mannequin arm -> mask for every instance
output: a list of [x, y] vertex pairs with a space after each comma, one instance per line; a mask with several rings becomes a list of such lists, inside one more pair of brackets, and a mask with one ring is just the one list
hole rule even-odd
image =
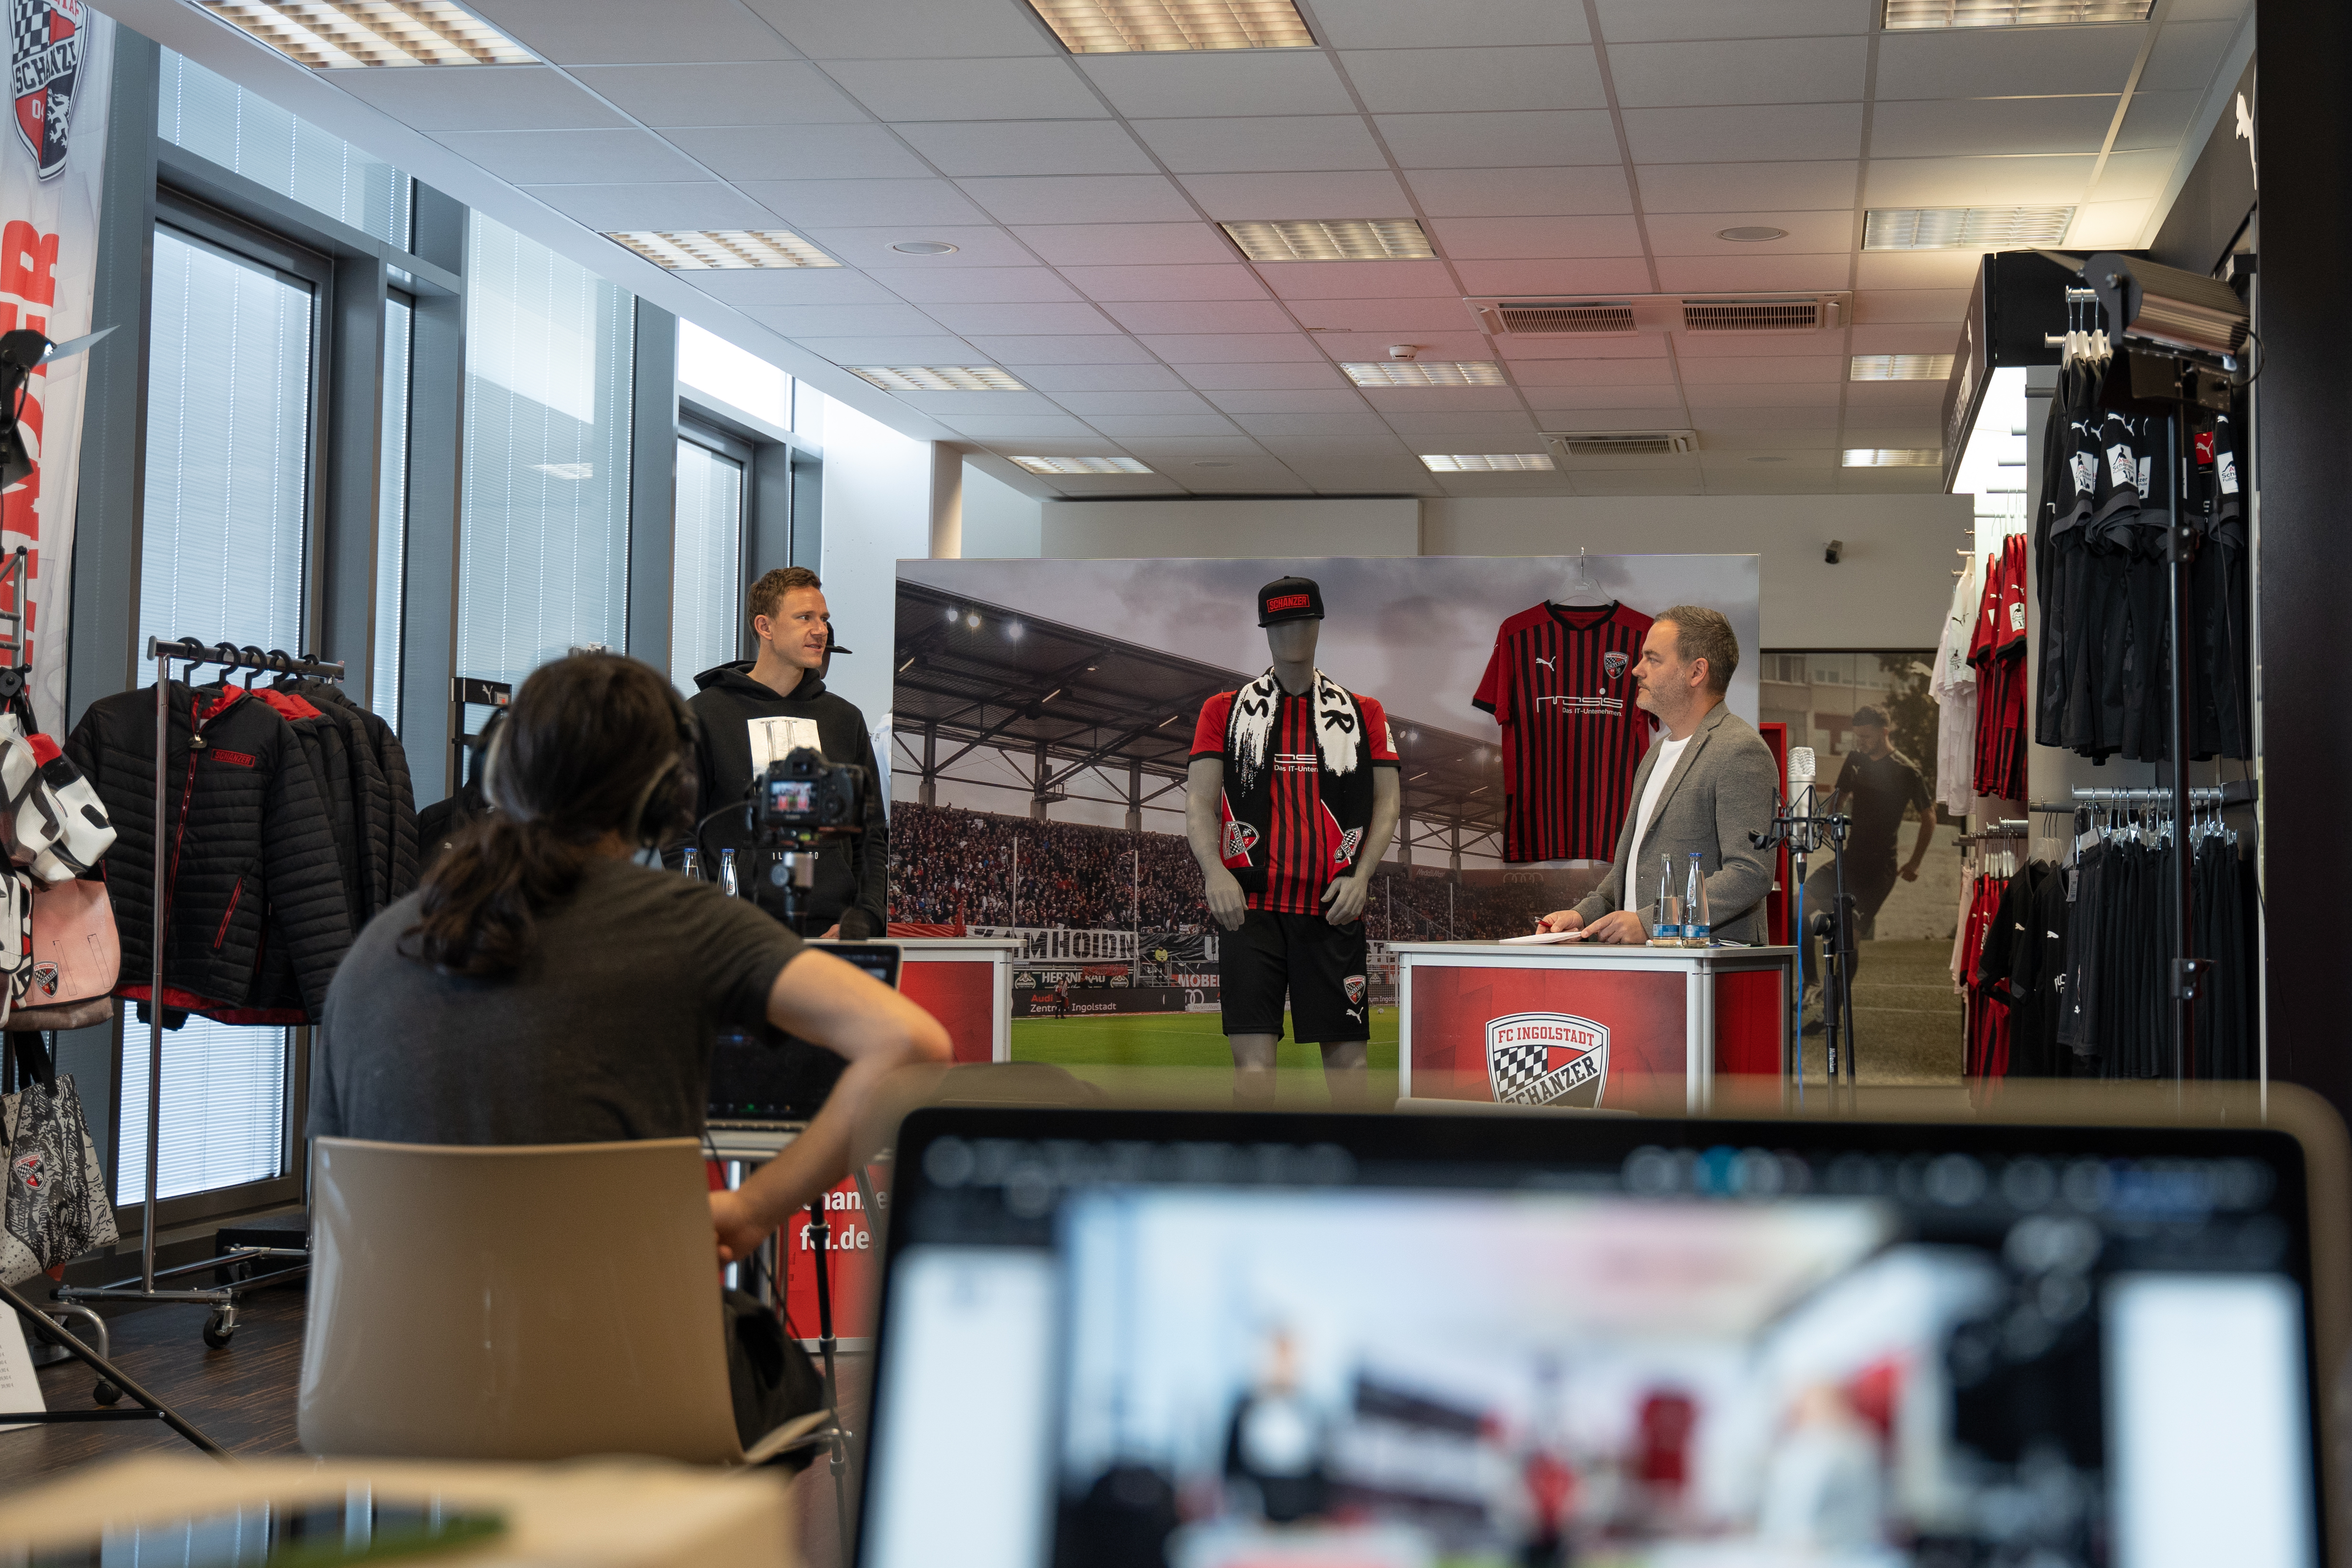
[[1188, 842], [1203, 875], [1205, 898], [1213, 916], [1226, 930], [1239, 930], [1246, 912], [1245, 897], [1237, 880], [1222, 862], [1219, 842], [1221, 825], [1219, 804], [1223, 793], [1223, 774], [1222, 759], [1212, 756], [1192, 759], [1188, 768], [1186, 822]]

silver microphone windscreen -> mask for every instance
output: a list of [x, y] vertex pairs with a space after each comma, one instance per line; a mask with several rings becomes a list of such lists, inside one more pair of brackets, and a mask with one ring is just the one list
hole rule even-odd
[[1814, 749], [1807, 746], [1797, 746], [1790, 749], [1788, 756], [1788, 778], [1792, 793], [1797, 786], [1812, 783], [1816, 777], [1816, 756]]

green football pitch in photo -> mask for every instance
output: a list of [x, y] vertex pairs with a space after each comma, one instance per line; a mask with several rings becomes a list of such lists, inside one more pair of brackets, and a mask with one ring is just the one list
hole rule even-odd
[[[1081, 1078], [1091, 1076], [1089, 1069], [1130, 1068], [1230, 1068], [1232, 1059], [1217, 1013], [1013, 1019], [1011, 1025], [1012, 1055], [1014, 1059], [1062, 1066]], [[1371, 1010], [1368, 1089], [1377, 1097], [1393, 1097], [1398, 1058], [1398, 1019], [1395, 1006], [1376, 1006]], [[1323, 1099], [1319, 1051], [1291, 1039], [1286, 1014], [1284, 1040], [1278, 1050], [1279, 1098]]]

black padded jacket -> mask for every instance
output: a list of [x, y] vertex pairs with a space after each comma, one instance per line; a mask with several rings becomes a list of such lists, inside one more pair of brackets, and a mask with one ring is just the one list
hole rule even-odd
[[[300, 735], [270, 704], [239, 688], [199, 692], [175, 681], [169, 688], [170, 739], [164, 761], [166, 898], [164, 1005], [242, 1023], [298, 1022], [319, 1016], [328, 984], [353, 935], [333, 816]], [[85, 773], [112, 817], [119, 837], [108, 862], [108, 881], [122, 951], [118, 994], [145, 1000], [150, 986], [152, 894], [154, 858], [154, 710], [152, 688], [103, 698], [92, 705], [67, 742], [66, 753]], [[272, 949], [284, 952], [301, 1005], [298, 1016], [265, 1010], [261, 974]]]

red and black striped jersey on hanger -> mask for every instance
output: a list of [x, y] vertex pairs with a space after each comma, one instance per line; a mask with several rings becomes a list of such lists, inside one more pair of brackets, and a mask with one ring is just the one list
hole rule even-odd
[[1544, 603], [1511, 616], [1499, 628], [1491, 658], [1473, 700], [1500, 724], [1507, 798], [1505, 860], [1609, 859], [1631, 799], [1632, 778], [1647, 748], [1656, 721], [1633, 704], [1633, 672], [1653, 619], [1619, 604], [1579, 607]]

